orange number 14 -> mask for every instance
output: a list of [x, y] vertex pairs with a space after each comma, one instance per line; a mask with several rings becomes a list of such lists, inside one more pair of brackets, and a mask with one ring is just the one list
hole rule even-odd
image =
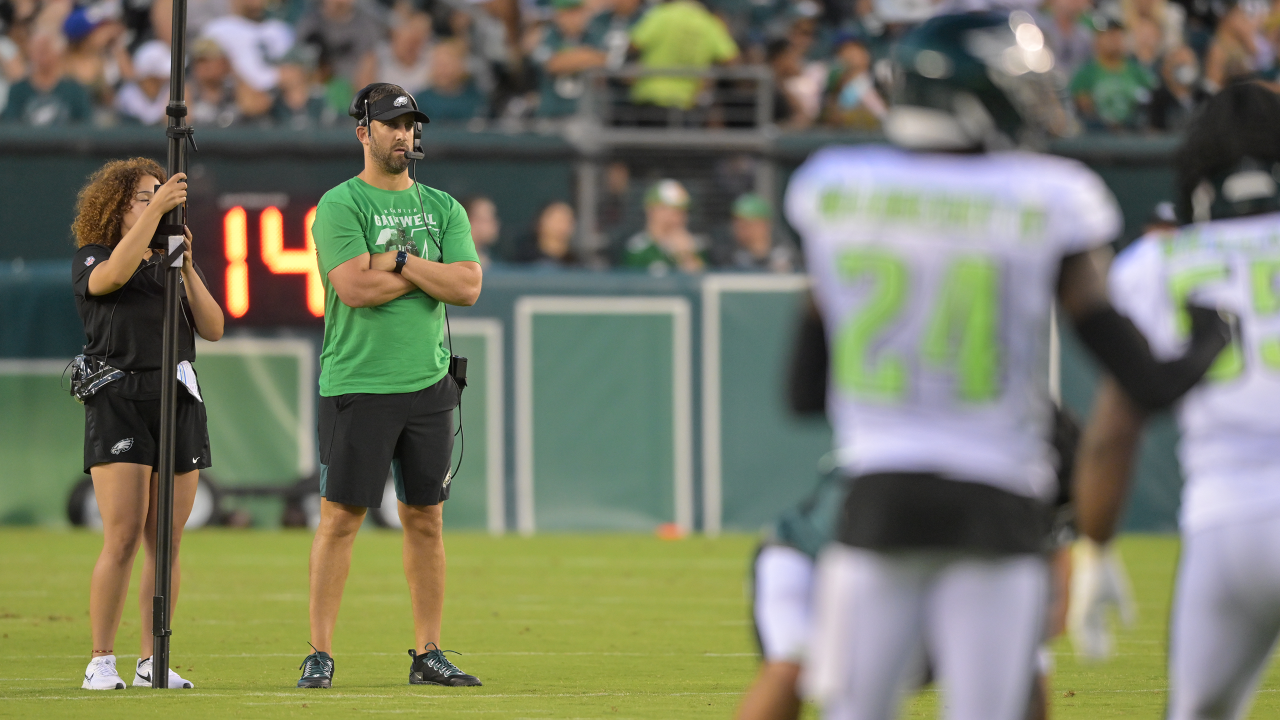
[[[260, 215], [260, 251], [263, 264], [274, 274], [304, 274], [306, 278], [306, 298], [308, 311], [315, 317], [324, 317], [324, 293], [317, 265], [315, 243], [312, 228], [316, 213], [316, 207], [310, 208], [304, 219], [305, 249], [284, 249], [283, 215], [278, 208], [272, 206], [264, 209]], [[250, 291], [249, 287], [247, 214], [242, 206], [230, 208], [224, 217], [224, 251], [227, 262], [226, 277], [226, 302], [228, 312], [235, 318], [243, 317], [248, 311], [250, 304]]]

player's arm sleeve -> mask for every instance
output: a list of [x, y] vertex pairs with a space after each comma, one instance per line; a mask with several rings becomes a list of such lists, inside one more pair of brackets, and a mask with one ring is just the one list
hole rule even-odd
[[1123, 389], [1140, 408], [1149, 412], [1165, 409], [1178, 400], [1200, 380], [1230, 339], [1230, 325], [1216, 310], [1188, 305], [1192, 328], [1191, 344], [1185, 354], [1175, 360], [1161, 362], [1154, 357], [1146, 340], [1130, 320], [1108, 304], [1075, 321], [1075, 329], [1083, 342], [1095, 356], [1115, 377]]
[[462, 205], [450, 197], [451, 202], [447, 223], [442, 232], [442, 254], [441, 261], [446, 263], [467, 262], [479, 262], [479, 258], [473, 241], [469, 219]]
[[[1187, 311], [1191, 319], [1191, 337], [1189, 345], [1182, 355], [1167, 361], [1160, 361], [1152, 351], [1147, 339], [1130, 318], [1117, 311], [1107, 296], [1106, 287], [1086, 253], [1067, 257], [1063, 263], [1063, 284], [1098, 285], [1086, 310], [1072, 312], [1073, 324], [1082, 342], [1113, 376], [1131, 400], [1143, 411], [1150, 412], [1161, 410], [1173, 404], [1198, 382], [1230, 339], [1230, 325], [1216, 310], [1188, 305]], [[1122, 257], [1122, 267], [1128, 261]]]
[[805, 304], [796, 336], [789, 369], [787, 385], [789, 405], [794, 413], [802, 415], [821, 414], [825, 412], [828, 374], [828, 347], [821, 317], [811, 296]]
[[369, 251], [365, 239], [365, 230], [355, 209], [339, 203], [329, 202], [321, 202], [317, 210], [312, 230], [316, 245], [318, 266], [321, 274], [325, 276], [339, 265]]

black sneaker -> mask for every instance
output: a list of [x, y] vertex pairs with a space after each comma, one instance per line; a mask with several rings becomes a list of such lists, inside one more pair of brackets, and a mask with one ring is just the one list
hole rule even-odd
[[300, 668], [303, 672], [301, 677], [297, 683], [298, 688], [331, 688], [331, 684], [335, 666], [333, 658], [326, 652], [317, 650], [305, 658]]
[[409, 676], [409, 685], [434, 685], [459, 687], [482, 686], [481, 681], [474, 676], [466, 674], [447, 659], [444, 653], [457, 651], [443, 651], [434, 643], [428, 643], [423, 654], [419, 654], [414, 650], [409, 650], [408, 654], [413, 659]]

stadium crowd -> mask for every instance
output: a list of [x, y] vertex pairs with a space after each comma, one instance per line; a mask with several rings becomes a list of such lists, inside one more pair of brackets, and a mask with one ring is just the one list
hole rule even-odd
[[[373, 81], [396, 83], [415, 95], [434, 123], [556, 129], [577, 112], [589, 72], [594, 70], [752, 68], [773, 76], [772, 122], [789, 129], [823, 127], [875, 131], [888, 108], [891, 48], [913, 25], [887, 14], [910, 3], [863, 0], [188, 0], [187, 97], [190, 123], [199, 127], [307, 128], [351, 125], [346, 109], [355, 90]], [[1280, 72], [1280, 0], [1078, 0], [1044, 0], [1035, 19], [1056, 59], [1052, 71], [1064, 98], [1071, 97], [1084, 130], [1126, 134], [1179, 131], [1207, 98], [1237, 78], [1275, 79]], [[651, 174], [632, 180], [624, 163], [607, 167], [594, 231], [607, 247], [584, 255], [574, 206], [561, 201], [544, 206], [525, 230], [498, 243], [498, 209], [485, 197], [468, 201], [482, 261], [545, 267], [626, 267], [658, 273], [726, 269], [788, 273], [800, 269], [799, 254], [767, 199], [752, 193], [751, 181], [716, 185], [714, 209], [707, 203], [708, 189]], [[168, 94], [173, 0], [0, 0], [0, 123], [37, 126], [163, 124]], [[756, 108], [734, 116], [731, 98], [757, 98], [750, 77], [628, 76], [622, 71], [604, 84], [614, 108], [609, 123], [741, 128], [755, 122]]]
[[[708, 68], [725, 64], [767, 68], [775, 78], [774, 121], [788, 128], [823, 126], [875, 130], [886, 109], [889, 49], [911, 24], [886, 21], [870, 0], [269, 0], [189, 0], [188, 100], [194, 126], [311, 127], [350, 122], [345, 109], [354, 90], [374, 80], [397, 83], [415, 94], [434, 122], [550, 120], [572, 116], [584, 91], [584, 72], [635, 63], [644, 68]], [[1280, 0], [1045, 0], [1036, 19], [1056, 57], [1055, 72], [1088, 130], [1120, 132], [1156, 132], [1180, 129], [1197, 106], [1234, 78], [1275, 76], [1280, 45]], [[162, 123], [167, 95], [172, 0], [0, 0], [0, 119], [28, 125]], [[614, 82], [638, 120], [731, 124], [711, 110], [716, 88], [700, 78], [664, 76]]]

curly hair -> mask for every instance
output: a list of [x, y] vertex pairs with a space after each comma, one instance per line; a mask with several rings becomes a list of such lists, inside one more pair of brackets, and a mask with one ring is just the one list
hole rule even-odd
[[92, 244], [114, 247], [122, 238], [124, 217], [131, 207], [137, 184], [141, 178], [149, 175], [156, 178], [162, 183], [166, 182], [167, 174], [159, 164], [148, 158], [137, 157], [132, 159], [111, 161], [94, 173], [78, 194], [76, 219], [71, 223], [77, 248]]

